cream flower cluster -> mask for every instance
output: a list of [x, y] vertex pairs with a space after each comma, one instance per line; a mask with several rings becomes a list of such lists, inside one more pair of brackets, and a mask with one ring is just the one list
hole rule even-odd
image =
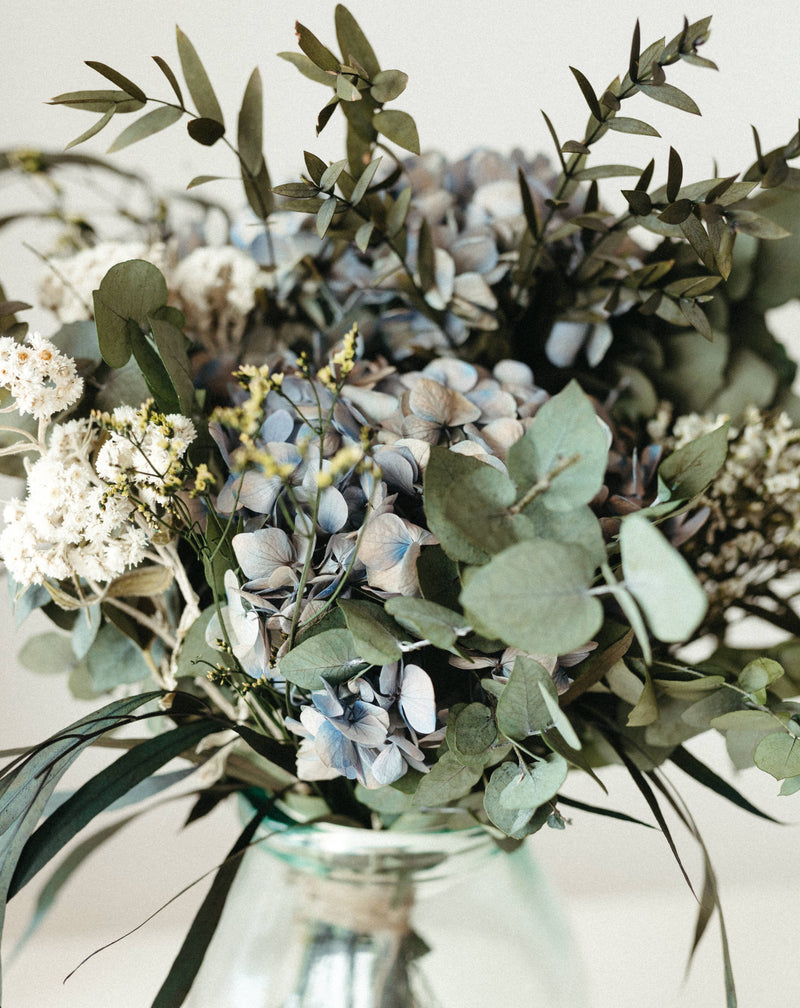
[[0, 537], [0, 553], [10, 574], [18, 584], [40, 584], [46, 581], [62, 581], [76, 576], [91, 582], [107, 582], [141, 562], [148, 544], [148, 534], [132, 522], [133, 504], [121, 497], [103, 506], [102, 501], [106, 488], [90, 464], [90, 458], [97, 445], [99, 433], [90, 420], [72, 420], [52, 428], [48, 449], [29, 468], [27, 480], [28, 495], [25, 501], [13, 500], [6, 506], [4, 514], [6, 525]]
[[142, 242], [100, 242], [69, 256], [50, 260], [48, 268], [39, 285], [39, 301], [42, 306], [52, 311], [63, 324], [89, 319], [93, 313], [93, 291], [98, 288], [105, 275], [112, 266], [127, 260], [142, 259], [149, 261], [163, 271], [167, 265], [167, 249], [162, 243], [152, 245]]
[[8, 336], [0, 337], [0, 386], [8, 388], [15, 401], [14, 405], [20, 413], [32, 415], [36, 420], [45, 421], [66, 409], [77, 401], [82, 393], [83, 381], [77, 374], [74, 360], [60, 352], [54, 344], [34, 331], [28, 335], [25, 343], [21, 343]]
[[196, 248], [178, 264], [167, 278], [170, 291], [186, 318], [187, 328], [193, 332], [201, 342], [216, 353], [224, 352], [237, 347], [244, 331], [248, 315], [255, 305], [255, 291], [261, 284], [261, 268], [249, 255], [230, 246]]
[[169, 504], [170, 496], [183, 485], [183, 459], [189, 446], [196, 437], [196, 430], [191, 420], [181, 414], [159, 414], [150, 402], [137, 409], [129, 406], [116, 407], [112, 414], [99, 414], [96, 418], [109, 434], [97, 454], [95, 466], [99, 477], [107, 483], [106, 497], [128, 497], [149, 511], [155, 512]]
[[[697, 572], [712, 600], [726, 606], [759, 594], [759, 589], [779, 577], [796, 569], [800, 556], [800, 429], [793, 428], [790, 418], [784, 413], [769, 415], [750, 407], [745, 413], [740, 424], [730, 428], [727, 460], [706, 493], [704, 503], [711, 513], [698, 537], [696, 565]], [[690, 415], [676, 419], [673, 429], [677, 448], [718, 425], [722, 421]]]

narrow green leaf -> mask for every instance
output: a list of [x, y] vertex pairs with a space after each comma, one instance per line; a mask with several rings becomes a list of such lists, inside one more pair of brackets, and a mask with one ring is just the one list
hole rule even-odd
[[110, 121], [116, 110], [112, 105], [91, 127], [77, 137], [72, 140], [66, 145], [65, 150], [68, 150], [84, 142], [100, 132]]
[[542, 109], [542, 114], [555, 146], [556, 151], [563, 171], [567, 171], [567, 166], [562, 153], [562, 146], [559, 140], [555, 129], [551, 121], [545, 112]]
[[633, 32], [629, 57], [628, 74], [633, 84], [638, 83], [640, 59], [640, 27], [638, 17]]
[[361, 252], [366, 252], [372, 234], [374, 229], [374, 224], [370, 221], [365, 221], [357, 230], [354, 239], [356, 245]]
[[656, 137], [662, 136], [654, 127], [643, 121], [635, 118], [616, 116], [606, 120], [608, 126], [611, 130], [622, 133]]
[[181, 1008], [196, 977], [219, 922], [224, 907], [244, 855], [253, 840], [263, 818], [263, 813], [259, 811], [251, 820], [237, 839], [216, 875], [209, 891], [196, 915], [167, 977], [158, 992], [150, 1008]]
[[589, 181], [597, 179], [624, 177], [637, 177], [641, 175], [641, 169], [634, 166], [618, 164], [594, 166], [576, 171], [572, 176], [575, 181]]
[[322, 177], [327, 168], [327, 166], [323, 160], [316, 155], [308, 151], [304, 151], [304, 160], [309, 176], [316, 186], [320, 186]]
[[322, 203], [317, 214], [316, 223], [316, 230], [319, 237], [324, 238], [331, 223], [338, 204], [336, 196], [330, 196]]
[[176, 26], [177, 47], [183, 73], [187, 86], [201, 118], [213, 120], [224, 127], [224, 119], [221, 108], [205, 69], [194, 47], [186, 35]]
[[586, 101], [591, 113], [597, 121], [602, 121], [603, 115], [599, 102], [592, 86], [583, 73], [575, 67], [570, 66], [570, 69], [577, 82]]
[[262, 157], [259, 170], [255, 176], [250, 175], [246, 168], [242, 165], [242, 183], [248, 203], [258, 217], [265, 221], [274, 208], [275, 201], [266, 162]]
[[183, 95], [175, 73], [163, 58], [159, 56], [152, 56], [153, 59], [166, 78], [173, 90], [180, 106], [184, 110], [184, 104]]
[[277, 195], [293, 198], [308, 199], [315, 197], [317, 193], [317, 189], [305, 182], [297, 182], [295, 183], [286, 183], [273, 187], [272, 192]]
[[169, 127], [183, 116], [182, 110], [173, 106], [160, 106], [142, 116], [123, 130], [108, 149], [108, 153], [113, 153]]
[[147, 779], [169, 761], [194, 748], [206, 736], [220, 729], [220, 724], [211, 720], [189, 722], [142, 742], [131, 749], [77, 790], [52, 813], [32, 835], [22, 851], [9, 890], [9, 899], [32, 879], [81, 830], [97, 815], [139, 783]]
[[643, 93], [652, 99], [677, 108], [692, 114], [701, 115], [700, 109], [691, 97], [672, 85], [666, 83], [658, 85], [652, 84], [646, 84], [639, 82], [638, 87]]
[[139, 110], [143, 107], [143, 103], [136, 99], [131, 98], [126, 92], [118, 90], [87, 90], [61, 94], [50, 100], [49, 104], [57, 104], [81, 110], [104, 113], [112, 106], [118, 113], [127, 113]]
[[[334, 54], [321, 43], [312, 32], [299, 22], [295, 22], [295, 31], [299, 46], [309, 59], [321, 70], [338, 74], [340, 67], [339, 61]], [[335, 84], [335, 79], [331, 77], [331, 83]]]
[[327, 192], [331, 192], [339, 177], [347, 166], [347, 159], [342, 159], [333, 163], [326, 168], [320, 181], [320, 188]]
[[655, 818], [666, 840], [682, 874], [693, 895], [697, 898], [693, 885], [680, 857], [678, 850], [666, 820], [656, 797], [646, 778], [636, 766], [630, 757], [615, 739], [608, 740], [617, 753], [637, 788], [643, 796]]
[[517, 174], [518, 180], [525, 218], [530, 231], [534, 238], [539, 237], [541, 233], [541, 223], [530, 188], [528, 184], [522, 169], [518, 167]]
[[181, 412], [190, 417], [193, 411], [195, 390], [192, 371], [187, 352], [187, 341], [182, 331], [166, 321], [151, 316], [150, 327], [154, 337], [157, 350], [169, 376], [171, 385], [177, 396]]
[[210, 182], [223, 180], [227, 177], [215, 175], [201, 175], [193, 178], [187, 185], [187, 190], [191, 189]]
[[668, 165], [668, 176], [666, 186], [666, 195], [668, 202], [672, 203], [677, 200], [681, 185], [683, 173], [682, 161], [677, 151], [672, 147], [670, 147]]
[[744, 810], [763, 819], [776, 823], [781, 822], [750, 803], [744, 796], [729, 783], [700, 761], [683, 746], [679, 746], [671, 753], [669, 758], [676, 766], [695, 780]]
[[380, 66], [373, 49], [354, 17], [343, 4], [337, 4], [335, 10], [335, 25], [338, 43], [344, 60], [346, 64], [356, 63], [364, 70], [369, 78], [374, 81], [380, 72]]
[[365, 196], [370, 185], [381, 162], [382, 158], [378, 157], [369, 163], [359, 177], [352, 193], [348, 200], [355, 207]]
[[263, 156], [263, 103], [261, 75], [256, 67], [248, 79], [238, 117], [237, 130], [238, 153], [251, 175], [258, 176]]
[[699, 219], [694, 214], [690, 214], [679, 226], [684, 235], [702, 262], [709, 270], [714, 271], [716, 263], [713, 247], [708, 235]]
[[[293, 64], [305, 77], [323, 85], [335, 87], [336, 79], [335, 74], [330, 74], [318, 67], [305, 53], [287, 52], [284, 51], [276, 54], [281, 58]], [[338, 72], [338, 63], [336, 69]]]
[[132, 98], [144, 104], [148, 100], [144, 91], [134, 83], [117, 71], [103, 63], [95, 61], [85, 61], [85, 64], [116, 85]]

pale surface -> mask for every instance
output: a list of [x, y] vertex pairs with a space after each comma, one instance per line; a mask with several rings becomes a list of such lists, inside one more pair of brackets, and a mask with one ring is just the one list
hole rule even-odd
[[[399, 105], [416, 116], [424, 147], [436, 145], [454, 157], [478, 145], [551, 150], [539, 109], [547, 110], [564, 140], [581, 132], [587, 111], [567, 65], [579, 66], [599, 91], [625, 64], [635, 17], [641, 18], [643, 43], [679, 31], [685, 6], [648, 0], [559, 4], [431, 2], [411, 0], [392, 5], [350, 1], [384, 64], [409, 71], [412, 83]], [[338, 158], [337, 134], [314, 139], [313, 123], [323, 93], [272, 54], [295, 49], [292, 25], [299, 18], [324, 40], [333, 39], [332, 0], [260, 3], [232, 0], [223, 5], [183, 0], [141, 0], [131, 8], [94, 0], [55, 3], [33, 0], [4, 9], [4, 49], [0, 83], [0, 146], [61, 147], [90, 124], [89, 116], [43, 104], [61, 91], [106, 86], [81, 60], [96, 59], [112, 65], [160, 96], [168, 91], [149, 55], [159, 53], [176, 66], [174, 24], [179, 23], [205, 60], [231, 127], [252, 65], [262, 68], [267, 106], [266, 133], [273, 179], [283, 181], [298, 169], [302, 148]], [[26, 891], [10, 905], [4, 1003], [11, 1008], [147, 1008], [166, 971], [202, 894], [199, 886], [135, 935], [93, 960], [63, 987], [60, 980], [89, 952], [135, 926], [182, 887], [218, 863], [233, 840], [235, 824], [227, 811], [180, 833], [184, 803], [126, 829], [73, 879], [47, 922], [14, 962], [7, 956], [26, 924], [33, 894]], [[545, 830], [534, 839], [542, 862], [560, 889], [596, 994], [593, 1008], [716, 1008], [724, 1003], [716, 925], [703, 942], [685, 988], [681, 979], [693, 928], [694, 904], [661, 835], [641, 828], [578, 814], [565, 834]], [[681, 67], [670, 79], [694, 96], [704, 112], [701, 120], [637, 99], [629, 114], [645, 115], [661, 129], [663, 141], [608, 137], [603, 160], [642, 163], [655, 154], [662, 179], [670, 142], [682, 152], [687, 179], [711, 176], [713, 156], [725, 176], [746, 167], [753, 159], [750, 124], [758, 124], [766, 150], [787, 140], [797, 125], [796, 43], [800, 33], [800, 6], [789, 0], [758, 6], [740, 1], [707, 0], [688, 17], [715, 15], [708, 55], [720, 64], [721, 74]], [[796, 828], [764, 824], [688, 783], [677, 771], [672, 775], [689, 802], [712, 854], [722, 890], [742, 1008], [792, 1002], [796, 952], [794, 911], [800, 873]], [[0, 692], [0, 748], [30, 743], [63, 726], [87, 708], [71, 700], [60, 677], [18, 672], [13, 656], [34, 624], [14, 635], [3, 599]], [[143, 167], [165, 187], [181, 188], [194, 174], [231, 172], [225, 151], [199, 149], [174, 129], [116, 156], [121, 167]], [[28, 226], [0, 233], [0, 279], [13, 298], [32, 298], [41, 266], [22, 241], [47, 252], [46, 240]], [[775, 799], [776, 783], [751, 774], [741, 784], [751, 798], [779, 817], [800, 820], [796, 801]], [[644, 804], [619, 772], [604, 774], [615, 807], [650, 820]], [[675, 829], [696, 886], [702, 885], [701, 867], [689, 837]], [[695, 747], [696, 754], [726, 773], [725, 754], [710, 739]], [[592, 802], [603, 798], [594, 786], [576, 780], [571, 793]], [[218, 183], [207, 195], [238, 202], [236, 184]], [[101, 154], [120, 129], [115, 126], [85, 148]], [[14, 208], [19, 192], [0, 190], [0, 215]], [[286, 114], [274, 113], [288, 89], [297, 89]], [[422, 70], [435, 57], [436, 70]]]

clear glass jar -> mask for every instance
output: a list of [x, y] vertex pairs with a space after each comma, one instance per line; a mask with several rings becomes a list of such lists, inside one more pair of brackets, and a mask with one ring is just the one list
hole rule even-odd
[[265, 819], [265, 837], [245, 855], [215, 935], [186, 1004], [192, 1008], [544, 1008], [586, 1006], [582, 974], [560, 906], [537, 867], [528, 844], [510, 853], [501, 851], [482, 827], [419, 833], [368, 830], [324, 823], [294, 827]]

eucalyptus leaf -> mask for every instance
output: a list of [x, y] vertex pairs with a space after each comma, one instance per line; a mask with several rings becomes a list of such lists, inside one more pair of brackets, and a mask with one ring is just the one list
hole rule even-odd
[[287, 51], [276, 54], [281, 58], [291, 63], [305, 76], [315, 82], [328, 86], [335, 86], [335, 77], [322, 69], [304, 53], [299, 53]]
[[518, 537], [514, 531], [514, 521], [508, 510], [517, 498], [516, 488], [507, 475], [474, 458], [454, 453], [443, 447], [433, 447], [424, 476], [423, 498], [429, 527], [449, 557], [469, 563], [483, 563], [495, 552], [514, 543]]
[[366, 600], [353, 599], [339, 601], [339, 607], [344, 614], [348, 630], [352, 634], [355, 648], [363, 659], [373, 665], [380, 666], [398, 660], [402, 654], [400, 643], [403, 633], [401, 629], [384, 608]]
[[59, 674], [71, 668], [75, 661], [75, 656], [68, 636], [61, 632], [55, 631], [48, 631], [32, 636], [26, 640], [19, 652], [18, 659], [23, 667], [36, 673], [54, 673]]
[[370, 79], [374, 80], [380, 73], [380, 66], [373, 49], [351, 12], [342, 4], [337, 4], [335, 10], [335, 25], [338, 43], [345, 63], [350, 64], [354, 62], [362, 68]]
[[118, 686], [144, 682], [151, 678], [152, 672], [145, 659], [141, 648], [111, 623], [106, 622], [99, 630], [86, 658], [93, 689], [97, 694], [112, 690]]
[[148, 100], [144, 91], [134, 83], [113, 68], [103, 63], [89, 60], [85, 64], [119, 87], [132, 98], [144, 104]]
[[713, 430], [705, 433], [673, 452], [658, 467], [658, 493], [654, 503], [691, 499], [702, 493], [724, 464], [728, 449], [728, 423], [726, 422]]
[[108, 149], [108, 153], [116, 152], [132, 144], [155, 134], [167, 128], [179, 120], [183, 114], [182, 110], [173, 106], [161, 106], [146, 113], [123, 130]]
[[447, 750], [421, 779], [412, 800], [415, 807], [436, 808], [445, 806], [469, 793], [482, 776], [482, 770], [470, 768], [461, 763], [455, 754]]
[[522, 497], [534, 486], [541, 486], [541, 499], [547, 507], [556, 510], [571, 510], [590, 502], [603, 484], [608, 452], [607, 434], [601, 427], [592, 405], [574, 379], [560, 392], [551, 398], [540, 408], [525, 435], [513, 444], [508, 452], [507, 465]]
[[448, 721], [446, 737], [449, 749], [464, 765], [478, 769], [484, 767], [488, 761], [497, 738], [497, 726], [491, 709], [481, 702], [473, 702], [462, 706], [456, 711], [452, 711]]
[[263, 100], [261, 76], [256, 67], [252, 72], [246, 86], [238, 118], [237, 129], [238, 152], [248, 171], [254, 176], [258, 175], [263, 157]]
[[131, 353], [131, 347], [128, 321], [134, 321], [139, 328], [147, 327], [149, 317], [166, 304], [168, 295], [166, 282], [157, 267], [143, 260], [129, 260], [112, 266], [105, 275], [98, 289], [94, 294], [94, 304], [99, 346], [104, 359], [110, 367], [118, 368], [127, 363]]
[[545, 823], [551, 811], [549, 806], [535, 811], [531, 809], [507, 809], [502, 803], [501, 799], [507, 786], [515, 781], [520, 773], [518, 763], [504, 762], [494, 770], [487, 784], [484, 795], [484, 808], [491, 822], [507, 835], [515, 839], [522, 839], [538, 831]]
[[375, 129], [389, 140], [406, 150], [418, 155], [420, 151], [419, 138], [416, 125], [413, 119], [409, 114], [399, 110], [382, 110], [373, 116], [372, 123]]
[[316, 690], [323, 688], [323, 680], [335, 685], [351, 678], [370, 664], [358, 652], [351, 632], [346, 629], [330, 629], [304, 639], [280, 659], [279, 674], [290, 682], [305, 689]]
[[588, 591], [595, 567], [589, 556], [581, 547], [542, 540], [527, 540], [505, 549], [484, 566], [470, 572], [460, 597], [465, 613], [478, 632], [534, 654], [564, 654], [583, 645], [592, 638], [602, 623], [603, 610], [600, 601]]
[[700, 109], [691, 97], [684, 92], [672, 85], [665, 83], [658, 85], [638, 82], [639, 90], [648, 97], [659, 102], [672, 106], [686, 112], [697, 115], [701, 114]]
[[443, 650], [452, 650], [457, 639], [469, 629], [469, 621], [463, 616], [427, 599], [404, 596], [394, 596], [386, 600], [385, 609], [400, 624], [410, 630], [420, 638], [429, 640], [434, 646]]
[[373, 77], [370, 92], [373, 99], [380, 104], [394, 100], [405, 90], [408, 80], [408, 75], [398, 70], [386, 70], [380, 72]]
[[200, 117], [215, 121], [224, 128], [224, 118], [218, 101], [205, 69], [193, 45], [185, 34], [176, 25], [176, 35], [178, 51], [182, 69], [185, 80]]
[[800, 775], [800, 738], [786, 732], [774, 732], [763, 738], [757, 745], [754, 755], [754, 762], [758, 767], [778, 780], [789, 778]]
[[546, 757], [520, 767], [520, 772], [508, 782], [498, 798], [500, 806], [509, 810], [533, 810], [551, 800], [556, 795], [566, 779], [568, 771], [567, 761], [558, 753], [552, 752]]
[[642, 609], [653, 633], [661, 640], [672, 642], [686, 641], [700, 624], [708, 606], [707, 597], [686, 561], [644, 517], [634, 513], [623, 520], [619, 538], [625, 584]]
[[541, 664], [528, 655], [519, 655], [515, 660], [511, 674], [499, 697], [496, 714], [498, 728], [507, 738], [520, 742], [553, 726], [554, 722], [550, 709], [545, 700], [547, 693], [555, 697], [556, 690], [550, 676]]
[[615, 116], [606, 120], [608, 127], [612, 130], [623, 133], [657, 137], [662, 136], [654, 127], [641, 120], [634, 118], [619, 116]]

